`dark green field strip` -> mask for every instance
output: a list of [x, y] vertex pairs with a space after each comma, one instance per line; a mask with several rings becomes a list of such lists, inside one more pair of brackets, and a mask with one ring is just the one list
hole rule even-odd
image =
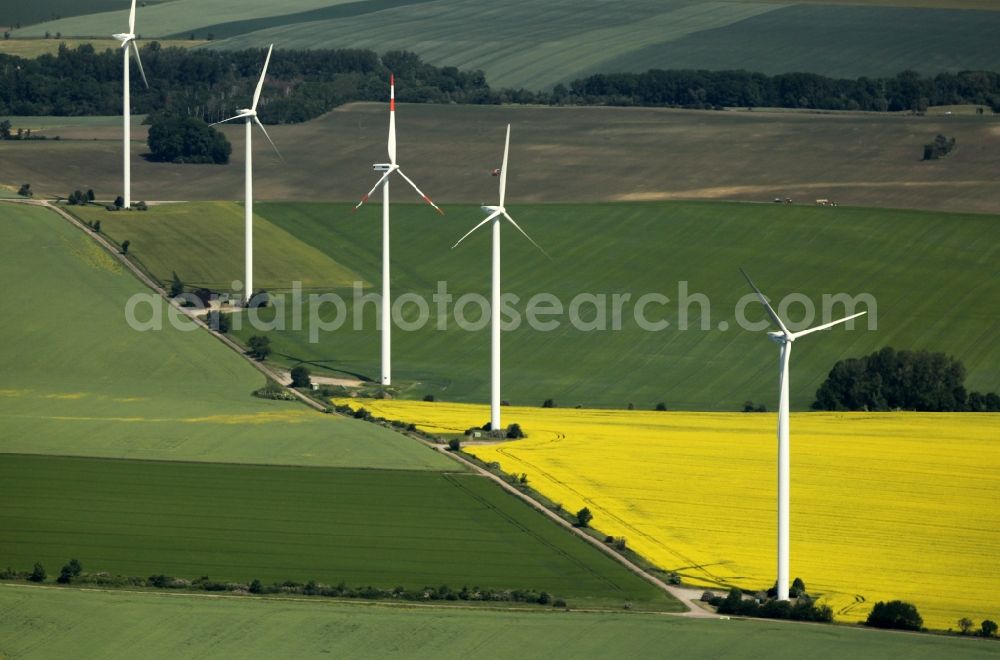
[[[838, 330], [807, 338], [794, 358], [792, 404], [802, 410], [812, 403], [815, 391], [837, 360], [863, 355], [884, 346], [945, 351], [961, 359], [968, 369], [967, 387], [983, 391], [1000, 390], [1000, 278], [995, 264], [1000, 260], [1000, 218], [995, 216], [867, 209], [686, 202], [667, 203], [518, 205], [511, 209], [519, 223], [554, 256], [550, 262], [507, 226], [503, 230], [503, 289], [521, 297], [519, 312], [534, 293], [554, 293], [566, 307], [580, 293], [608, 294], [608, 331], [583, 332], [572, 327], [564, 313], [559, 329], [545, 333], [523, 326], [503, 335], [504, 397], [516, 405], [535, 405], [550, 397], [565, 405], [653, 408], [661, 400], [673, 409], [736, 410], [748, 399], [775, 405], [774, 349], [762, 333], [739, 329], [734, 315], [738, 300], [749, 292], [738, 270], [745, 266], [773, 300], [801, 292], [817, 305], [818, 322], [823, 294], [871, 294], [877, 302], [877, 329]], [[429, 302], [441, 280], [456, 299], [466, 292], [489, 294], [489, 235], [482, 231], [452, 251], [449, 246], [483, 216], [478, 208], [453, 205], [444, 221], [428, 221], [421, 206], [393, 205], [393, 294], [417, 292]], [[394, 332], [394, 368], [397, 381], [419, 383], [403, 395], [420, 398], [428, 392], [453, 401], [484, 401], [488, 396], [488, 330], [469, 332], [458, 328], [450, 316], [448, 331], [439, 331], [432, 320], [419, 332]], [[319, 246], [371, 282], [379, 282], [380, 223], [349, 221], [339, 204], [261, 204], [258, 212], [304, 242]], [[310, 344], [308, 332], [280, 331], [271, 334], [277, 357], [293, 364], [300, 359], [330, 369], [377, 376], [379, 361], [373, 306], [367, 306], [363, 333], [354, 330], [352, 322]], [[631, 293], [633, 302], [651, 291], [670, 297], [668, 306], [650, 305], [650, 317], [672, 323], [664, 332], [645, 332], [634, 322], [632, 305], [625, 306], [621, 331], [610, 330], [611, 293]], [[700, 329], [700, 305], [691, 304], [689, 330], [679, 330], [679, 282], [710, 300], [710, 330]], [[761, 318], [759, 304], [745, 310], [752, 321]], [[320, 317], [329, 322], [336, 312], [327, 304]], [[789, 315], [798, 321], [802, 307], [793, 304]], [[591, 319], [592, 306], [581, 313]]]
[[431, 585], [533, 588], [582, 602], [610, 604], [633, 601], [660, 609], [676, 605], [659, 591], [480, 476], [412, 471], [300, 468], [0, 455], [0, 566], [28, 567], [40, 560], [53, 572], [71, 557], [80, 559], [87, 570], [142, 576], [161, 573], [192, 579], [205, 574], [220, 580], [245, 581], [314, 580], [391, 588], [398, 585], [414, 588]]
[[721, 27], [701, 31], [670, 41], [638, 49], [603, 63], [599, 69], [604, 72], [643, 71], [650, 69], [745, 69], [772, 74], [802, 71], [835, 77], [892, 76], [908, 69], [931, 74], [947, 71], [1000, 69], [1000, 52], [995, 46], [995, 36], [1000, 28], [1000, 12], [990, 11], [802, 4], [785, 7]]

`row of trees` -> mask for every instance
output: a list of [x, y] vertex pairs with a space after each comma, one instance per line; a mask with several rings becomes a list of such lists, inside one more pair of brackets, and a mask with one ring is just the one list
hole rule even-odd
[[[279, 50], [269, 68], [269, 93], [263, 97], [259, 111], [264, 123], [290, 123], [306, 121], [349, 101], [385, 101], [388, 72], [393, 71], [399, 81], [398, 98], [404, 102], [484, 104], [606, 105], [705, 108], [766, 106], [834, 110], [895, 111], [921, 111], [932, 105], [977, 104], [1000, 112], [1000, 73], [975, 71], [924, 76], [910, 70], [889, 78], [836, 79], [809, 73], [790, 73], [771, 76], [745, 71], [669, 70], [591, 75], [544, 92], [521, 89], [491, 90], [483, 72], [429, 65], [413, 52], [393, 51], [380, 56], [371, 50], [339, 49], [335, 50]], [[117, 49], [98, 52], [88, 43], [72, 49], [62, 44], [58, 52], [29, 59], [0, 54], [0, 115], [108, 115], [120, 112], [122, 61]], [[157, 41], [143, 45], [142, 56], [152, 88], [132, 87], [132, 101], [136, 112], [167, 111], [212, 122], [231, 116], [238, 105], [243, 108], [252, 95], [264, 56], [263, 50], [219, 51], [162, 48]]]
[[901, 350], [886, 347], [868, 356], [848, 359], [837, 362], [817, 392], [812, 408], [820, 410], [860, 410], [873, 411], [906, 410], [941, 412], [946, 411], [1000, 412], [1000, 396], [995, 393], [968, 392], [964, 385], [967, 370], [960, 361], [943, 353]]

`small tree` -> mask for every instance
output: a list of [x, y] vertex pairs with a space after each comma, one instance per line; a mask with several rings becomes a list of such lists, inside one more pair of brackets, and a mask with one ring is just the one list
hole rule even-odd
[[586, 507], [584, 507], [576, 513], [577, 525], [579, 527], [584, 528], [588, 527], [593, 518], [591, 511]]
[[249, 592], [255, 594], [259, 594], [263, 592], [263, 585], [259, 579], [254, 579], [249, 586]]
[[60, 576], [57, 578], [57, 582], [64, 584], [70, 583], [72, 579], [80, 575], [82, 571], [82, 564], [76, 559], [71, 559], [69, 563], [63, 566], [60, 572]]
[[797, 598], [802, 595], [806, 593], [806, 587], [804, 582], [800, 577], [796, 577], [793, 581], [789, 591], [789, 596], [793, 598]]
[[556, 404], [554, 400], [550, 398], [545, 400], [542, 405], [543, 408], [555, 408]]
[[[127, 255], [129, 250], [130, 245], [130, 241], [129, 240], [125, 240], [122, 244], [121, 246], [121, 250], [123, 255]], [[96, 231], [99, 231], [99, 228], [95, 228]]]
[[461, 448], [461, 440], [458, 438], [451, 438], [448, 443], [448, 447], [450, 451], [459, 451]]
[[506, 439], [521, 439], [526, 437], [518, 423], [513, 423], [508, 426], [506, 433]]
[[114, 202], [114, 206], [120, 209], [124, 207], [124, 198], [120, 195], [115, 198]]
[[24, 182], [18, 191], [18, 195], [25, 197], [32, 197], [33, 193], [30, 188], [30, 184]]
[[657, 411], [667, 411], [667, 406], [665, 402], [659, 402], [661, 403], [656, 404], [655, 409]]
[[170, 297], [174, 298], [183, 294], [184, 292], [184, 285], [175, 271], [172, 275], [173, 275], [170, 287]]
[[309, 369], [303, 365], [298, 365], [291, 370], [291, 386], [295, 388], [309, 388], [312, 386]]
[[87, 201], [92, 203], [95, 199], [95, 194], [93, 189], [88, 189], [87, 194], [86, 192]]
[[982, 636], [987, 638], [995, 636], [998, 630], [998, 623], [988, 619], [981, 622], [981, 632]]
[[866, 625], [879, 628], [909, 630], [920, 630], [924, 621], [913, 604], [897, 600], [886, 602], [878, 601], [871, 611], [866, 621]]
[[0, 139], [5, 140], [9, 140], [11, 136], [12, 123], [8, 120], [3, 120], [5, 121], [0, 122]]
[[961, 635], [968, 635], [971, 631], [974, 624], [972, 620], [966, 617], [963, 617], [957, 621]]
[[221, 313], [220, 311], [214, 310], [207, 315], [206, 322], [211, 329], [220, 333], [225, 334], [229, 332], [231, 325], [231, 320], [229, 315]]
[[45, 569], [41, 563], [35, 563], [32, 571], [28, 578], [28, 580], [38, 583], [42, 582], [46, 579], [47, 575]]
[[423, 398], [424, 403], [425, 402], [434, 402], [436, 397], [432, 394], [426, 394]]
[[93, 226], [93, 230], [97, 233], [101, 233], [101, 222], [100, 220], [96, 220]]
[[266, 359], [271, 353], [270, 341], [268, 337], [262, 336], [252, 336], [248, 342], [248, 351], [251, 356], [260, 361]]

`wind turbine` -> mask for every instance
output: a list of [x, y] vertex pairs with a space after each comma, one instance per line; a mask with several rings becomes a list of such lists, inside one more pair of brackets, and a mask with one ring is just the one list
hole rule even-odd
[[215, 123], [215, 125], [238, 119], [243, 119], [245, 124], [245, 259], [244, 302], [249, 304], [253, 293], [253, 239], [252, 218], [253, 214], [252, 173], [252, 124], [257, 124], [280, 159], [280, 154], [257, 115], [256, 111], [273, 48], [272, 43], [268, 50], [263, 69], [253, 97], [251, 108], [236, 110], [240, 114]]
[[501, 328], [500, 321], [500, 232], [501, 216], [507, 220], [538, 249], [547, 256], [544, 250], [513, 220], [504, 207], [510, 137], [510, 124], [507, 128], [502, 166], [499, 172], [500, 179], [499, 188], [499, 204], [495, 206], [481, 206], [482, 210], [489, 215], [461, 238], [452, 248], [456, 247], [479, 228], [492, 221], [492, 287], [491, 310], [491, 412], [490, 431], [501, 430], [500, 413], [500, 378], [501, 374], [500, 347]]
[[768, 333], [768, 337], [780, 346], [779, 369], [779, 403], [777, 435], [778, 439], [778, 483], [777, 596], [778, 600], [789, 600], [789, 532], [790, 484], [789, 411], [789, 362], [792, 345], [795, 340], [812, 333], [824, 330], [858, 317], [867, 313], [862, 312], [831, 322], [796, 332], [789, 331], [763, 294], [754, 284], [747, 273], [741, 269], [741, 273], [760, 299], [772, 321], [777, 325], [780, 331]]
[[128, 209], [131, 205], [130, 172], [130, 50], [134, 53], [144, 84], [148, 88], [148, 82], [145, 76], [136, 42], [135, 27], [136, 0], [132, 0], [129, 18], [129, 32], [111, 35], [116, 39], [120, 40], [124, 58], [123, 91], [123, 148], [124, 208]]
[[394, 75], [390, 74], [390, 110], [388, 144], [389, 163], [374, 164], [373, 169], [377, 172], [385, 172], [380, 179], [355, 207], [355, 211], [368, 201], [371, 195], [378, 187], [382, 185], [382, 214], [383, 218], [382, 239], [382, 313], [381, 380], [382, 385], [391, 385], [391, 326], [390, 281], [390, 236], [389, 223], [390, 213], [389, 178], [393, 172], [398, 173], [405, 181], [409, 183], [421, 198], [436, 210], [440, 215], [445, 213], [405, 175], [397, 163], [395, 115]]

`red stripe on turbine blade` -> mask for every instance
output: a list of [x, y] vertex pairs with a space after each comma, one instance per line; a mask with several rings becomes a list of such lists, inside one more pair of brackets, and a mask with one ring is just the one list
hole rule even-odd
[[395, 100], [393, 97], [390, 101], [390, 111], [393, 112], [395, 111]]

